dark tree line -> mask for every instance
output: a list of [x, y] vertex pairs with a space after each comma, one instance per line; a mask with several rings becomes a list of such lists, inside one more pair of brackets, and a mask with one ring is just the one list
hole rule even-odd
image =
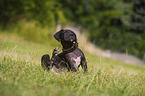
[[3, 28], [7, 28], [7, 25], [13, 24], [17, 24], [21, 19], [24, 19], [28, 21], [37, 21], [40, 25], [44, 26], [48, 26], [52, 27], [56, 26], [56, 25], [59, 20], [61, 24], [75, 23], [77, 25], [81, 28], [85, 28], [86, 32], [89, 32], [90, 37], [89, 38], [93, 43], [105, 49], [109, 49], [113, 51], [127, 52], [126, 51], [127, 49], [130, 54], [131, 54], [135, 55], [143, 59], [144, 58], [145, 50], [145, 22], [145, 0], [92, 0], [0, 0], [0, 26]]

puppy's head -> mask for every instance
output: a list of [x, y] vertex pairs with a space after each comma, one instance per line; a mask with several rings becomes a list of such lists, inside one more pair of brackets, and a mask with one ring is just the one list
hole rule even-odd
[[64, 42], [77, 42], [76, 34], [72, 31], [67, 29], [63, 30], [65, 29], [63, 29], [54, 34], [54, 38], [58, 41], [61, 42], [59, 41]]

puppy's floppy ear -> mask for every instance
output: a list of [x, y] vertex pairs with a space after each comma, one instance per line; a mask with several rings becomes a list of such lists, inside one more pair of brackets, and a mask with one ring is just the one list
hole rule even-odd
[[60, 42], [61, 36], [61, 32], [62, 34], [63, 29], [54, 34], [54, 38], [59, 42]]

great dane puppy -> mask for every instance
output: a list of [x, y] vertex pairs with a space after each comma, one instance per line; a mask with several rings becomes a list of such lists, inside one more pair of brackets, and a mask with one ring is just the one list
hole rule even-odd
[[60, 41], [63, 47], [62, 52], [63, 50], [63, 52], [59, 54], [58, 51], [58, 47], [55, 48], [53, 52], [53, 57], [52, 55], [51, 61], [49, 55], [47, 54], [42, 56], [41, 60], [41, 64], [43, 68], [48, 70], [51, 69], [52, 71], [56, 71], [65, 70], [70, 71], [77, 72], [79, 67], [81, 66], [84, 70], [84, 72], [87, 72], [87, 63], [84, 55], [82, 51], [78, 47], [78, 45], [76, 35], [73, 31], [67, 29], [63, 29], [54, 34], [54, 37], [59, 43]]

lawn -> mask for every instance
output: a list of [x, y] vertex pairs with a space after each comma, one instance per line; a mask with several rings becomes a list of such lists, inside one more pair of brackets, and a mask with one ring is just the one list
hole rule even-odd
[[76, 73], [68, 72], [63, 72], [56, 74], [51, 72], [45, 71], [41, 68], [40, 63], [41, 56], [44, 54], [51, 54], [54, 47], [55, 48], [57, 44], [52, 44], [53, 41], [49, 41], [45, 44], [36, 43], [27, 41], [16, 36], [17, 35], [12, 35], [0, 33], [0, 96], [145, 96], [145, 66], [134, 65], [132, 64], [128, 64], [110, 59], [101, 57], [84, 52], [88, 63], [88, 73], [83, 73], [83, 70], [78, 70], [80, 71]]

